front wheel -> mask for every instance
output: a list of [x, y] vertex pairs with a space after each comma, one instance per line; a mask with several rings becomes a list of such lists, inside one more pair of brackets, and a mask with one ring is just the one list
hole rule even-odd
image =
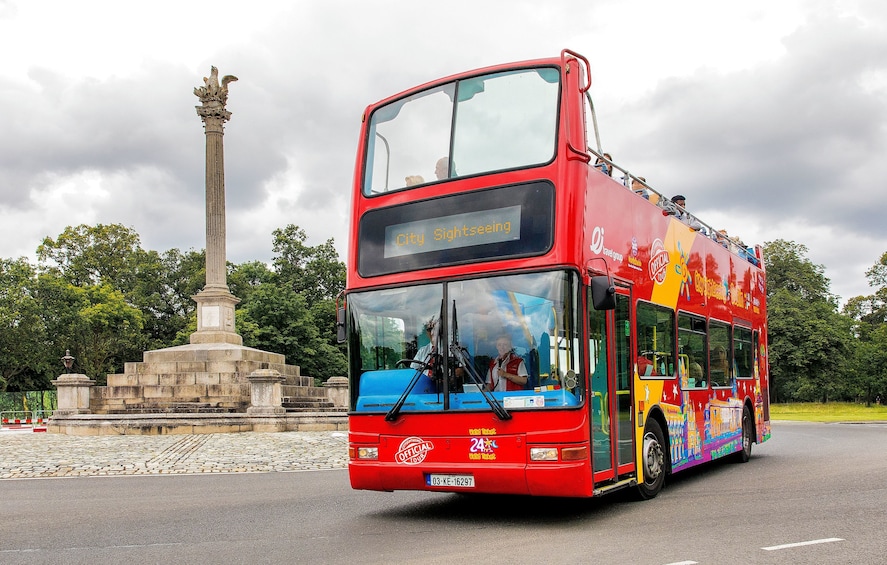
[[642, 467], [644, 478], [643, 482], [638, 484], [637, 491], [640, 498], [645, 500], [654, 498], [662, 488], [665, 480], [667, 459], [666, 454], [666, 445], [661, 427], [657, 421], [651, 419], [647, 422], [643, 437], [642, 460]]

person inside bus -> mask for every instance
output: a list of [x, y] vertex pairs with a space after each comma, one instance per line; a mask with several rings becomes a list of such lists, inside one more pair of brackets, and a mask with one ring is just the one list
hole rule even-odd
[[700, 364], [696, 360], [693, 350], [690, 345], [685, 345], [682, 349], [683, 353], [687, 356], [688, 370], [688, 375], [690, 379], [691, 386], [701, 387], [705, 386], [704, 381], [703, 370]]
[[605, 158], [598, 157], [594, 165], [594, 167], [598, 169], [605, 174], [612, 177], [613, 173], [612, 160], [612, 156], [608, 153], [604, 153], [603, 156]]
[[428, 340], [426, 344], [419, 348], [414, 358], [414, 363], [410, 364], [413, 369], [423, 369], [427, 366], [424, 364], [430, 364], [432, 359], [431, 355], [437, 352], [434, 343], [434, 331], [435, 323], [433, 318], [423, 325], [423, 330], [424, 334]]
[[408, 187], [413, 186], [424, 183], [424, 178], [420, 175], [410, 175], [405, 177], [405, 186]]
[[730, 370], [725, 347], [721, 345], [717, 345], [712, 348], [711, 367], [711, 374], [712, 386], [725, 386], [730, 384]]
[[641, 353], [637, 358], [637, 365], [638, 375], [643, 376], [649, 376], [655, 374], [655, 368], [654, 364], [651, 360]]
[[515, 354], [511, 337], [507, 334], [501, 334], [496, 341], [497, 357], [491, 360], [487, 376], [486, 383], [490, 391], [506, 391], [523, 390], [528, 382], [529, 375], [523, 359]]

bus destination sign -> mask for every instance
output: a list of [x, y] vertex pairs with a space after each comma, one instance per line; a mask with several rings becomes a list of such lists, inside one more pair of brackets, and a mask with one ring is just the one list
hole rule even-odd
[[520, 231], [521, 205], [507, 207], [426, 219], [389, 226], [385, 229], [384, 257], [387, 258], [475, 245], [488, 244], [520, 239]]
[[361, 276], [375, 276], [426, 268], [543, 254], [553, 246], [554, 187], [548, 180], [525, 183], [447, 195], [369, 211], [360, 219], [358, 239], [358, 271]]

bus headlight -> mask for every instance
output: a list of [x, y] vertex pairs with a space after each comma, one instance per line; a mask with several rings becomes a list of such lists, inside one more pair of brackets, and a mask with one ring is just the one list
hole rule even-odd
[[540, 447], [538, 448], [530, 448], [530, 457], [531, 461], [558, 461], [558, 452], [557, 448], [551, 447]]

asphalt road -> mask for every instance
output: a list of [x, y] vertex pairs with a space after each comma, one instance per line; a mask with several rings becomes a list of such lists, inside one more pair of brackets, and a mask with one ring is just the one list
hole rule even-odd
[[501, 563], [722, 564], [887, 563], [887, 539], [883, 533], [887, 493], [883, 477], [887, 468], [887, 424], [820, 424], [776, 423], [772, 440], [755, 448], [747, 464], [717, 463], [674, 477], [655, 500], [636, 503], [618, 495], [592, 500], [533, 499], [521, 497], [446, 495], [414, 492], [380, 493], [350, 490], [346, 470], [324, 471], [0, 480], [0, 563], [130, 564], [153, 563], [386, 563], [412, 564]]

